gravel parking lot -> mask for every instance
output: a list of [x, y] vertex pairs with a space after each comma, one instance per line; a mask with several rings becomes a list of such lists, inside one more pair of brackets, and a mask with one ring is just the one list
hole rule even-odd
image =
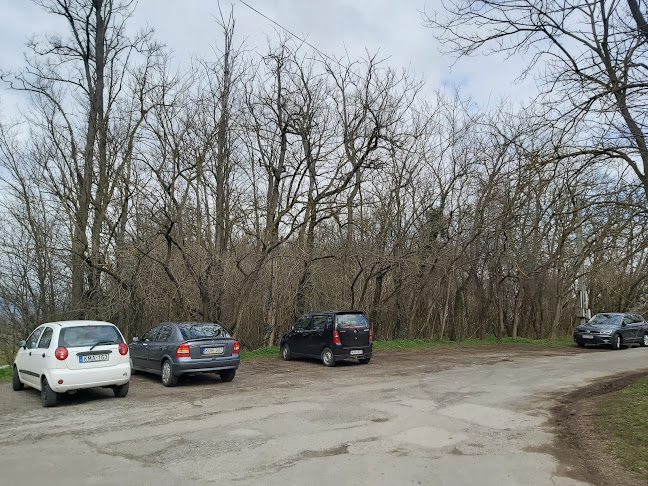
[[134, 375], [127, 398], [114, 398], [111, 390], [91, 390], [64, 397], [57, 408], [43, 409], [37, 390], [12, 391], [9, 383], [0, 384], [0, 469], [5, 484], [14, 486], [47, 483], [74, 485], [109, 485], [302, 484], [329, 485], [348, 484], [526, 485], [575, 485], [594, 484], [556, 444], [556, 429], [551, 410], [566, 393], [620, 373], [648, 371], [648, 351], [640, 347], [617, 351], [570, 348], [551, 349], [509, 345], [465, 347], [377, 353], [370, 364], [344, 363], [334, 368], [326, 368], [316, 361], [304, 360], [285, 362], [278, 359], [244, 362], [233, 382], [224, 383], [215, 375], [198, 375], [185, 379], [175, 388], [163, 388], [157, 376]]

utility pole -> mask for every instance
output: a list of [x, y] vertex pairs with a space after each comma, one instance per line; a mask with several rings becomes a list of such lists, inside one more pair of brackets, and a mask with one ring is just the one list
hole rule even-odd
[[[584, 250], [583, 235], [583, 221], [581, 220], [577, 228], [577, 247], [580, 260], [578, 275], [578, 284], [579, 306], [577, 312], [577, 316], [580, 320], [579, 324], [582, 324], [591, 318], [591, 311], [589, 308], [589, 298], [586, 285], [585, 268], [585, 259], [583, 254]], [[581, 210], [579, 206], [577, 209], [579, 217], [581, 213]]]

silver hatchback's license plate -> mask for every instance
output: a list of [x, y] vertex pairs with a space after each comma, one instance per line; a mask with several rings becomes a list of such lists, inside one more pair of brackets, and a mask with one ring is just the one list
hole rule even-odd
[[224, 347], [209, 347], [207, 348], [202, 348], [201, 352], [202, 352], [203, 355], [214, 355], [223, 354], [224, 350]]
[[583, 334], [580, 336], [584, 339], [593, 339], [593, 335], [589, 334]]
[[350, 355], [362, 355], [363, 353], [363, 351], [361, 350], [351, 350], [350, 353]]
[[82, 363], [88, 363], [102, 361], [108, 361], [109, 359], [109, 355], [107, 354], [96, 354], [94, 355], [83, 355], [79, 356], [79, 362]]

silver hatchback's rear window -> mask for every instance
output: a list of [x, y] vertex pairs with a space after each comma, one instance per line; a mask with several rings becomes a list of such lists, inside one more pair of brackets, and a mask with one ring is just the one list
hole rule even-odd
[[337, 314], [336, 319], [336, 325], [338, 329], [359, 329], [357, 328], [368, 329], [370, 324], [364, 314], [358, 313], [354, 313], [352, 314]]
[[214, 323], [201, 323], [199, 324], [187, 325], [179, 326], [183, 339], [196, 339], [219, 338], [231, 338], [230, 334], [223, 328], [219, 325]]
[[79, 326], [62, 328], [59, 337], [59, 345], [66, 347], [76, 347], [93, 346], [99, 344], [118, 344], [123, 342], [122, 337], [115, 326], [103, 325], [91, 325], [87, 326]]

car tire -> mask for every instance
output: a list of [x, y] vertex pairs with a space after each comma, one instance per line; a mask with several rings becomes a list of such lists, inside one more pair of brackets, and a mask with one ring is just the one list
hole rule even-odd
[[162, 364], [161, 370], [161, 374], [162, 384], [167, 387], [172, 387], [176, 385], [178, 381], [178, 376], [173, 375], [172, 368], [171, 364], [169, 360], [165, 360]]
[[16, 365], [13, 368], [12, 378], [12, 382], [13, 390], [15, 391], [19, 391], [23, 389], [24, 385], [20, 380]]
[[647, 347], [648, 345], [648, 332], [646, 333], [644, 333], [644, 334], [639, 344], [640, 344], [641, 347]]
[[135, 375], [139, 372], [134, 368], [132, 359], [130, 359], [130, 360], [131, 375]]
[[125, 383], [125, 384], [113, 387], [113, 390], [115, 397], [121, 398], [125, 397], [128, 393], [129, 389], [129, 382]]
[[622, 340], [620, 334], [617, 333], [612, 336], [611, 344], [611, 348], [614, 350], [618, 350], [620, 349], [622, 344]]
[[283, 359], [287, 361], [292, 359], [292, 354], [290, 349], [288, 345], [287, 344], [283, 344], [281, 348], [281, 354]]
[[42, 382], [41, 391], [41, 400], [43, 407], [51, 407], [56, 406], [58, 399], [58, 393], [54, 392], [50, 387], [48, 383], [46, 378], [43, 378]]
[[371, 358], [370, 357], [367, 357], [363, 358], [358, 358], [358, 362], [361, 364], [368, 364], [370, 362]]
[[231, 382], [234, 378], [237, 370], [231, 369], [230, 370], [226, 370], [219, 372], [220, 377], [223, 382]]
[[322, 351], [321, 355], [321, 359], [323, 364], [328, 367], [332, 367], [335, 366], [335, 359], [333, 354], [330, 348], [326, 348]]
[[581, 348], [585, 348], [585, 343], [580, 342], [576, 344], [579, 346], [577, 347]]

